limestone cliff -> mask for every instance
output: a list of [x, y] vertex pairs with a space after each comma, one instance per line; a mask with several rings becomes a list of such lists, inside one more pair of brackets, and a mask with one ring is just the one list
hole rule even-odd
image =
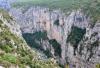
[[36, 48], [44, 52], [48, 57], [52, 57], [56, 59], [58, 62], [59, 63], [63, 65], [65, 64], [69, 64], [70, 67], [81, 68], [96, 68], [94, 67], [98, 64], [100, 64], [100, 52], [99, 54], [100, 48], [100, 24], [99, 20], [93, 27], [91, 20], [90, 21], [90, 16], [85, 15], [82, 10], [83, 9], [74, 10], [70, 12], [67, 13], [67, 15], [60, 10], [51, 10], [48, 8], [36, 6], [34, 7], [32, 7], [26, 10], [22, 9], [24, 8], [15, 9], [15, 8], [9, 11], [15, 18], [19, 25], [20, 25], [22, 33], [23, 36], [26, 41], [31, 47]]
[[50, 58], [47, 58], [43, 53], [29, 47], [27, 43], [25, 41], [22, 36], [22, 31], [21, 33], [20, 27], [16, 22], [12, 16], [6, 11], [2, 9], [0, 9], [0, 68], [52, 68], [50, 67], [55, 68], [60, 68], [57, 63], [56, 63], [54, 59]]

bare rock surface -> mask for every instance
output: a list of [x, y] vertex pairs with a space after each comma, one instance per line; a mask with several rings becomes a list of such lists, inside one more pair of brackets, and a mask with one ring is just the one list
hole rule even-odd
[[[52, 55], [52, 57], [56, 59], [59, 63], [64, 65], [65, 64], [67, 63], [68, 64], [72, 67], [70, 68], [94, 68], [96, 64], [100, 64], [100, 24], [98, 21], [91, 29], [91, 23], [89, 17], [82, 13], [81, 9], [74, 11], [76, 10], [74, 10], [67, 15], [60, 10], [52, 10], [52, 11], [48, 8], [36, 6], [34, 6], [25, 11], [22, 11], [23, 8], [18, 9], [14, 8], [10, 10], [10, 13], [14, 16], [16, 21], [17, 21], [20, 26], [20, 28], [22, 32], [22, 34], [28, 34], [26, 33], [33, 34], [36, 32], [42, 31], [40, 32], [46, 31], [48, 39], [42, 40], [44, 39], [40, 39], [40, 41], [35, 40], [35, 42], [36, 42], [41, 45], [42, 50], [49, 50]], [[55, 48], [52, 46], [51, 45], [49, 41], [51, 40], [56, 40], [61, 46], [60, 45], [61, 51], [61, 56], [57, 55], [55, 55]], [[34, 41], [34, 36], [32, 36], [32, 37]], [[59, 51], [59, 48], [58, 49]]]

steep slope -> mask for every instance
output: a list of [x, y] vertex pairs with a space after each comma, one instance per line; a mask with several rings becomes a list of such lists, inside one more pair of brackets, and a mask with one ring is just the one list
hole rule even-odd
[[[13, 9], [9, 12], [14, 16], [15, 16], [16, 21], [20, 22], [19, 24], [21, 28], [22, 32], [22, 34], [27, 43], [32, 47], [40, 50], [44, 52], [48, 57], [52, 57], [56, 59], [60, 64], [64, 65], [68, 64], [70, 67], [81, 68], [95, 68], [97, 64], [98, 66], [100, 63], [100, 52], [99, 54], [100, 48], [100, 25], [98, 17], [96, 22], [95, 20], [95, 24], [92, 24], [91, 17], [88, 15], [84, 14], [83, 9], [74, 10], [67, 15], [60, 10], [51, 10], [48, 8], [36, 6], [34, 6], [30, 8], [29, 9], [24, 11], [24, 13], [23, 14], [23, 9], [25, 8]], [[17, 12], [12, 12], [15, 11]]]
[[57, 62], [61, 64], [62, 65], [69, 65], [70, 67], [77, 68], [95, 68], [97, 65], [97, 68], [99, 68], [100, 64], [100, 52], [99, 54], [100, 48], [100, 1], [98, 0], [30, 0], [32, 1], [26, 0], [19, 0], [23, 2], [14, 4], [14, 7], [18, 7], [10, 10], [11, 13], [15, 18], [19, 25], [20, 25], [23, 37], [30, 46], [45, 53], [48, 57], [52, 57], [57, 60]]
[[0, 10], [0, 68], [52, 68], [50, 67], [55, 68], [59, 68], [59, 67], [56, 63], [54, 59], [49, 59], [43, 54], [42, 53], [35, 50], [29, 47], [25, 41], [22, 37], [22, 34], [20, 30], [20, 27], [16, 22], [13, 17], [10, 16], [7, 11], [5, 11], [1, 9]]

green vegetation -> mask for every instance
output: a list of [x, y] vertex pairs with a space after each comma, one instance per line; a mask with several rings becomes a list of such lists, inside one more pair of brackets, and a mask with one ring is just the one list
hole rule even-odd
[[67, 42], [69, 42], [74, 45], [76, 45], [82, 40], [85, 33], [86, 33], [86, 29], [82, 29], [75, 26], [72, 26], [72, 28], [71, 32], [68, 37]]
[[[14, 6], [19, 6], [32, 5], [30, 6], [35, 5], [46, 6], [50, 8], [54, 8], [52, 9], [57, 8], [59, 8], [63, 10], [69, 10], [73, 8], [71, 7], [74, 7], [79, 6], [79, 3], [83, 4], [84, 3], [91, 1], [89, 0], [80, 0], [82, 1], [78, 0], [27, 0], [29, 1], [25, 0], [18, 0], [17, 2], [19, 3], [14, 4]], [[17, 4], [18, 4], [19, 5], [17, 5]], [[75, 5], [76, 5], [77, 6], [75, 6]]]
[[22, 40], [10, 32], [8, 27], [5, 25], [4, 27], [3, 25], [1, 29], [3, 29], [3, 32], [0, 33], [0, 41], [1, 41], [5, 40], [7, 44], [8, 43], [11, 44], [10, 41], [13, 40], [14, 40], [16, 45], [17, 44], [24, 42]]
[[99, 19], [100, 21], [100, 0], [93, 0], [95, 1], [91, 1], [87, 3], [86, 4], [83, 8], [82, 6], [84, 13], [88, 16], [90, 16], [91, 20], [92, 23], [96, 23]]
[[75, 51], [76, 51], [77, 48], [79, 43], [83, 38], [85, 33], [86, 33], [86, 29], [82, 29], [74, 26], [72, 26], [72, 29], [69, 35], [68, 34], [67, 42], [69, 42], [73, 45], [74, 49], [74, 55], [76, 55]]
[[100, 68], [100, 64], [96, 64], [96, 68]]
[[12, 20], [13, 19], [6, 10], [0, 9], [0, 14], [2, 14], [3, 18], [7, 20], [8, 21]]
[[52, 57], [52, 55], [49, 49], [48, 49], [44, 51], [44, 54], [48, 57]]
[[3, 23], [1, 19], [0, 22], [0, 27], [1, 27]]
[[7, 61], [11, 63], [16, 64], [16, 61], [17, 59], [13, 54], [8, 53], [4, 54], [4, 55], [0, 57], [0, 60]]
[[54, 24], [58, 26], [59, 26], [59, 19], [55, 20]]
[[12, 52], [12, 50], [13, 50], [11, 45], [0, 45], [0, 49], [4, 50], [6, 53]]
[[47, 32], [45, 31], [41, 32], [43, 31], [37, 31], [39, 32], [35, 32], [33, 35], [34, 39], [36, 39], [40, 41], [42, 38], [43, 40], [47, 39]]
[[0, 24], [3, 24], [3, 22], [4, 21], [0, 20]]
[[[53, 55], [49, 52], [51, 51], [47, 49], [48, 50], [43, 50], [42, 45], [41, 47], [42, 43], [41, 45], [41, 40], [48, 40], [47, 33], [46, 31], [40, 31], [33, 33], [34, 34], [28, 33], [23, 34], [23, 36], [27, 43], [32, 47], [43, 51], [46, 56], [47, 54], [47, 57], [51, 57]], [[40, 44], [36, 42], [36, 41], [40, 42]]]
[[42, 49], [41, 44], [37, 43], [36, 41], [39, 41], [41, 43], [40, 41], [43, 40], [44, 40], [48, 39], [46, 31], [40, 31], [33, 33], [34, 34], [28, 33], [23, 34], [23, 36], [26, 41], [31, 47], [39, 49]]
[[49, 42], [52, 46], [54, 48], [55, 54], [56, 56], [60, 56], [61, 58], [61, 45], [54, 39], [50, 40], [49, 41]]
[[[26, 68], [24, 67], [28, 66], [32, 68], [52, 68], [50, 67], [55, 68], [55, 67], [59, 68], [59, 66], [55, 63], [52, 61], [48, 59], [45, 59], [45, 61], [39, 57], [38, 52], [35, 52], [35, 50], [33, 50], [30, 48], [29, 47], [22, 38], [19, 37], [12, 33], [11, 32], [9, 28], [8, 29], [7, 25], [3, 24], [3, 22], [0, 18], [0, 28], [2, 31], [0, 33], [0, 65], [4, 66], [5, 68], [9, 68], [11, 66], [15, 66], [16, 68], [16, 65], [20, 67], [18, 68]], [[36, 33], [38, 35], [34, 35], [35, 38], [37, 38], [37, 40], [44, 39], [46, 39], [45, 34], [46, 36], [45, 32], [43, 33], [39, 32], [38, 34]], [[6, 17], [5, 15], [9, 13], [3, 12], [4, 14], [3, 18], [5, 19], [3, 20], [8, 20], [8, 18], [10, 19], [11, 20], [9, 17], [7, 18], [4, 17]], [[42, 37], [37, 37], [39, 36], [44, 36]], [[2, 24], [4, 25], [1, 25]], [[40, 33], [42, 34], [39, 34]]]
[[40, 48], [39, 44], [35, 42], [34, 38], [33, 37], [34, 35], [29, 33], [25, 33], [24, 35], [23, 33], [23, 38], [25, 39], [28, 44], [29, 45], [34, 48], [38, 48], [36, 49]]
[[84, 10], [83, 11], [86, 15], [91, 17], [91, 19], [92, 23], [96, 23], [99, 19], [100, 21], [100, 0], [18, 0], [17, 2], [12, 5], [15, 7], [24, 7], [28, 6], [28, 7], [36, 5], [48, 7], [51, 9], [59, 9], [60, 8], [63, 12], [67, 13], [69, 11], [76, 10], [80, 8]]
[[[39, 31], [32, 34], [28, 33], [23, 34], [23, 36], [27, 43], [32, 47], [43, 51], [47, 56], [47, 57], [51, 57], [52, 55], [50, 52], [50, 50], [43, 50], [42, 46], [40, 45], [42, 45], [41, 40], [49, 40], [49, 42], [53, 47], [55, 51], [55, 55], [58, 56], [62, 57], [61, 56], [61, 45], [54, 39], [50, 40], [48, 39], [46, 31], [41, 31], [43, 32]], [[39, 43], [38, 44], [38, 42], [39, 42]]]

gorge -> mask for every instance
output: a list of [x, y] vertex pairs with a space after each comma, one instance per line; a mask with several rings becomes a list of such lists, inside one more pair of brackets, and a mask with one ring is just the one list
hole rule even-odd
[[[53, 9], [49, 7], [45, 6], [38, 5], [26, 6], [20, 6], [20, 3], [16, 8], [15, 6], [9, 9], [9, 13], [13, 18], [13, 19], [16, 23], [17, 24], [10, 23], [13, 24], [13, 28], [12, 25], [6, 24], [9, 28], [10, 27], [12, 32], [23, 38], [26, 43], [29, 46], [27, 47], [33, 48], [30, 50], [35, 50], [43, 55], [41, 56], [44, 61], [48, 59], [49, 58], [51, 58], [55, 60], [55, 64], [56, 63], [63, 68], [100, 68], [100, 10], [99, 12], [100, 2], [98, 1], [94, 1], [91, 5], [90, 3], [87, 5], [83, 6], [81, 5], [78, 9], [74, 8], [68, 10], [68, 9], [64, 11], [60, 8], [55, 8]], [[37, 68], [43, 68], [41, 67], [34, 67]], [[52, 67], [55, 68], [60, 68], [58, 67]], [[33, 67], [28, 67], [31, 68], [35, 68]], [[96, 9], [94, 8], [95, 6], [96, 8]], [[2, 14], [1, 17], [2, 19]], [[48, 68], [47, 66], [46, 68]]]

